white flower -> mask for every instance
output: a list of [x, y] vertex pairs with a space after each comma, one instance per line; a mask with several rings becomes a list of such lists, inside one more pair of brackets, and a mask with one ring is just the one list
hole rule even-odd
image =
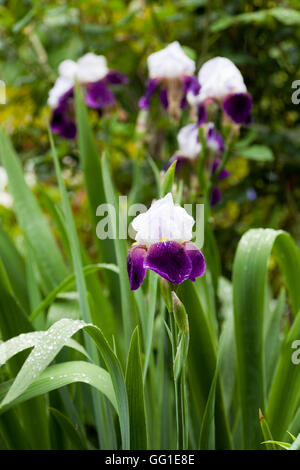
[[168, 193], [165, 197], [154, 202], [146, 212], [138, 215], [132, 222], [132, 228], [136, 231], [135, 240], [139, 243], [147, 246], [164, 240], [181, 242], [191, 240], [192, 236], [192, 228], [195, 222], [192, 216], [189, 215], [185, 209], [177, 205], [174, 205], [172, 194]]
[[48, 103], [51, 108], [55, 108], [58, 106], [59, 100], [60, 98], [74, 86], [74, 81], [71, 80], [63, 77], [58, 77], [53, 87], [49, 92]]
[[78, 64], [74, 61], [68, 59], [61, 62], [58, 68], [59, 76], [72, 81], [74, 83], [76, 76], [78, 68]]
[[93, 53], [88, 53], [83, 56], [77, 61], [77, 68], [76, 77], [80, 83], [86, 83], [95, 82], [103, 78], [107, 75], [108, 71], [106, 59], [103, 55], [98, 56]]
[[179, 147], [179, 154], [185, 157], [192, 159], [196, 158], [199, 154], [201, 150], [201, 144], [198, 138], [198, 127], [194, 124], [190, 124], [181, 128], [177, 136], [177, 139]]
[[163, 49], [150, 55], [147, 60], [150, 78], [165, 78], [172, 79], [180, 77], [184, 75], [192, 75], [195, 71], [195, 62], [186, 55], [180, 45], [179, 42], [175, 41]]
[[58, 68], [59, 76], [49, 93], [48, 104], [53, 108], [57, 107], [60, 98], [74, 86], [76, 80], [81, 84], [95, 82], [107, 76], [108, 70], [105, 56], [98, 56], [93, 53], [87, 53], [76, 62], [72, 60], [65, 60], [61, 62]]
[[205, 62], [199, 71], [198, 78], [201, 87], [200, 94], [201, 100], [208, 98], [213, 98], [221, 100], [231, 93], [243, 93], [247, 91], [243, 78], [241, 73], [234, 63], [227, 58], [223, 57], [216, 57]]

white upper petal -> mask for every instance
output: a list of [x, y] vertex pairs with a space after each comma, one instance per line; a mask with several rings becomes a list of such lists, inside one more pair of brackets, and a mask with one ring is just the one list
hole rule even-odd
[[80, 83], [84, 83], [95, 82], [105, 77], [108, 72], [107, 64], [105, 56], [99, 55], [99, 56], [93, 53], [88, 53], [83, 56], [77, 61], [77, 70], [76, 77]]
[[179, 42], [175, 41], [163, 49], [150, 55], [147, 60], [149, 72], [149, 76], [152, 78], [171, 78], [169, 79], [180, 77], [183, 75], [192, 75], [195, 71], [195, 62], [186, 55], [180, 45]]
[[74, 86], [74, 81], [63, 77], [58, 77], [53, 87], [49, 92], [48, 103], [52, 108], [55, 108], [58, 104], [60, 97], [66, 93], [68, 91]]
[[158, 242], [162, 239], [166, 239], [170, 241], [175, 241], [179, 242], [191, 240], [192, 236], [192, 228], [195, 222], [192, 216], [189, 215], [185, 209], [174, 204], [171, 193], [168, 193], [165, 197], [154, 202], [148, 210], [148, 211], [137, 216], [132, 222], [132, 226], [136, 232], [135, 240], [141, 244], [150, 245]]
[[231, 93], [242, 93], [247, 91], [243, 78], [239, 70], [232, 61], [224, 57], [216, 57], [209, 60], [203, 64], [199, 71], [198, 78], [201, 88], [198, 99], [200, 101], [210, 98], [222, 99], [227, 95]]
[[78, 69], [78, 65], [75, 61], [71, 60], [63, 60], [65, 61], [61, 62], [58, 68], [59, 76], [65, 78], [74, 82], [76, 77], [76, 74]]
[[190, 124], [181, 128], [177, 136], [177, 139], [179, 147], [179, 154], [192, 159], [196, 158], [199, 154], [201, 150], [201, 144], [198, 138], [198, 127], [194, 124]]

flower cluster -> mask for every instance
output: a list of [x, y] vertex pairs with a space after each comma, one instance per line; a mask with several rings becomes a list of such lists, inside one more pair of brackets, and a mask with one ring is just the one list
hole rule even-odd
[[69, 60], [63, 61], [59, 66], [59, 76], [49, 94], [48, 103], [52, 109], [51, 126], [52, 131], [68, 139], [73, 139], [76, 135], [76, 125], [74, 121], [74, 86], [76, 81], [81, 85], [84, 91], [84, 98], [87, 106], [96, 110], [101, 116], [104, 109], [114, 106], [115, 100], [114, 93], [110, 90], [110, 85], [124, 84], [128, 82], [128, 78], [120, 72], [108, 69], [105, 56], [98, 56], [92, 53], [87, 53], [76, 62]]
[[184, 208], [174, 204], [171, 193], [168, 193], [165, 197], [153, 203], [148, 211], [137, 216], [132, 222], [132, 226], [136, 233], [135, 237], [136, 243], [130, 249], [127, 260], [127, 267], [131, 290], [135, 290], [139, 288], [145, 277], [147, 269], [154, 271], [173, 284], [180, 284], [188, 279], [195, 281], [196, 278], [203, 275], [205, 271], [205, 260], [203, 255], [195, 243], [191, 242], [192, 236], [192, 228], [195, 222], [192, 216], [189, 215]]

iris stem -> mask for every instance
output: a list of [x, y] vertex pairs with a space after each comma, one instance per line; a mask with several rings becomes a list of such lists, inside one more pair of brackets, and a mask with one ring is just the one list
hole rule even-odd
[[[176, 380], [173, 371], [174, 383], [175, 402], [176, 418], [177, 444], [177, 450], [183, 450], [186, 446], [186, 437], [185, 414], [185, 375], [182, 371], [180, 375]], [[178, 333], [174, 315], [174, 313], [170, 311], [170, 327], [172, 338], [171, 344], [172, 354], [172, 362], [174, 366], [174, 363], [176, 354], [177, 340]]]

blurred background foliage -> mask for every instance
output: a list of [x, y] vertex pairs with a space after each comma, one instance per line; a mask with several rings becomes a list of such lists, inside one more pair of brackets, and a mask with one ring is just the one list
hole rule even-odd
[[[147, 76], [146, 57], [175, 39], [179, 41], [197, 62], [197, 70], [204, 61], [219, 54], [232, 59], [241, 70], [254, 102], [254, 119], [249, 131], [243, 129], [242, 136], [248, 143], [268, 146], [274, 156], [273, 161], [257, 161], [245, 158], [237, 152], [227, 165], [232, 175], [223, 185], [223, 201], [213, 212], [211, 220], [216, 232], [225, 272], [230, 273], [234, 252], [239, 238], [249, 227], [269, 227], [286, 229], [300, 243], [299, 205], [300, 201], [300, 132], [300, 105], [294, 105], [291, 100], [293, 80], [300, 79], [300, 2], [296, 0], [283, 1], [203, 0], [152, 1], [140, 0], [87, 0], [59, 1], [0, 0], [0, 78], [6, 82], [7, 103], [0, 106], [0, 121], [10, 135], [24, 165], [29, 181], [47, 208], [46, 194], [56, 195], [55, 178], [49, 151], [47, 131], [50, 111], [47, 102], [48, 91], [56, 79], [58, 63], [67, 58], [76, 59], [88, 51], [106, 55], [109, 67], [121, 71], [130, 77], [130, 84], [118, 92], [118, 107], [114, 116], [100, 120], [92, 113], [100, 151], [106, 146], [108, 137], [113, 159], [114, 176], [121, 194], [127, 194], [131, 186], [133, 173], [140, 167], [143, 188], [141, 198], [150, 201], [153, 175], [145, 158], [141, 154], [141, 147], [136, 129], [141, 119], [137, 104], [143, 92]], [[87, 203], [82, 184], [76, 143], [56, 139], [81, 235], [93, 253], [93, 247], [90, 222], [87, 218]], [[0, 218], [16, 240], [20, 236], [12, 211], [0, 205]], [[161, 156], [155, 153], [155, 145], [150, 152], [157, 161], [168, 159], [176, 148], [175, 138]]]

